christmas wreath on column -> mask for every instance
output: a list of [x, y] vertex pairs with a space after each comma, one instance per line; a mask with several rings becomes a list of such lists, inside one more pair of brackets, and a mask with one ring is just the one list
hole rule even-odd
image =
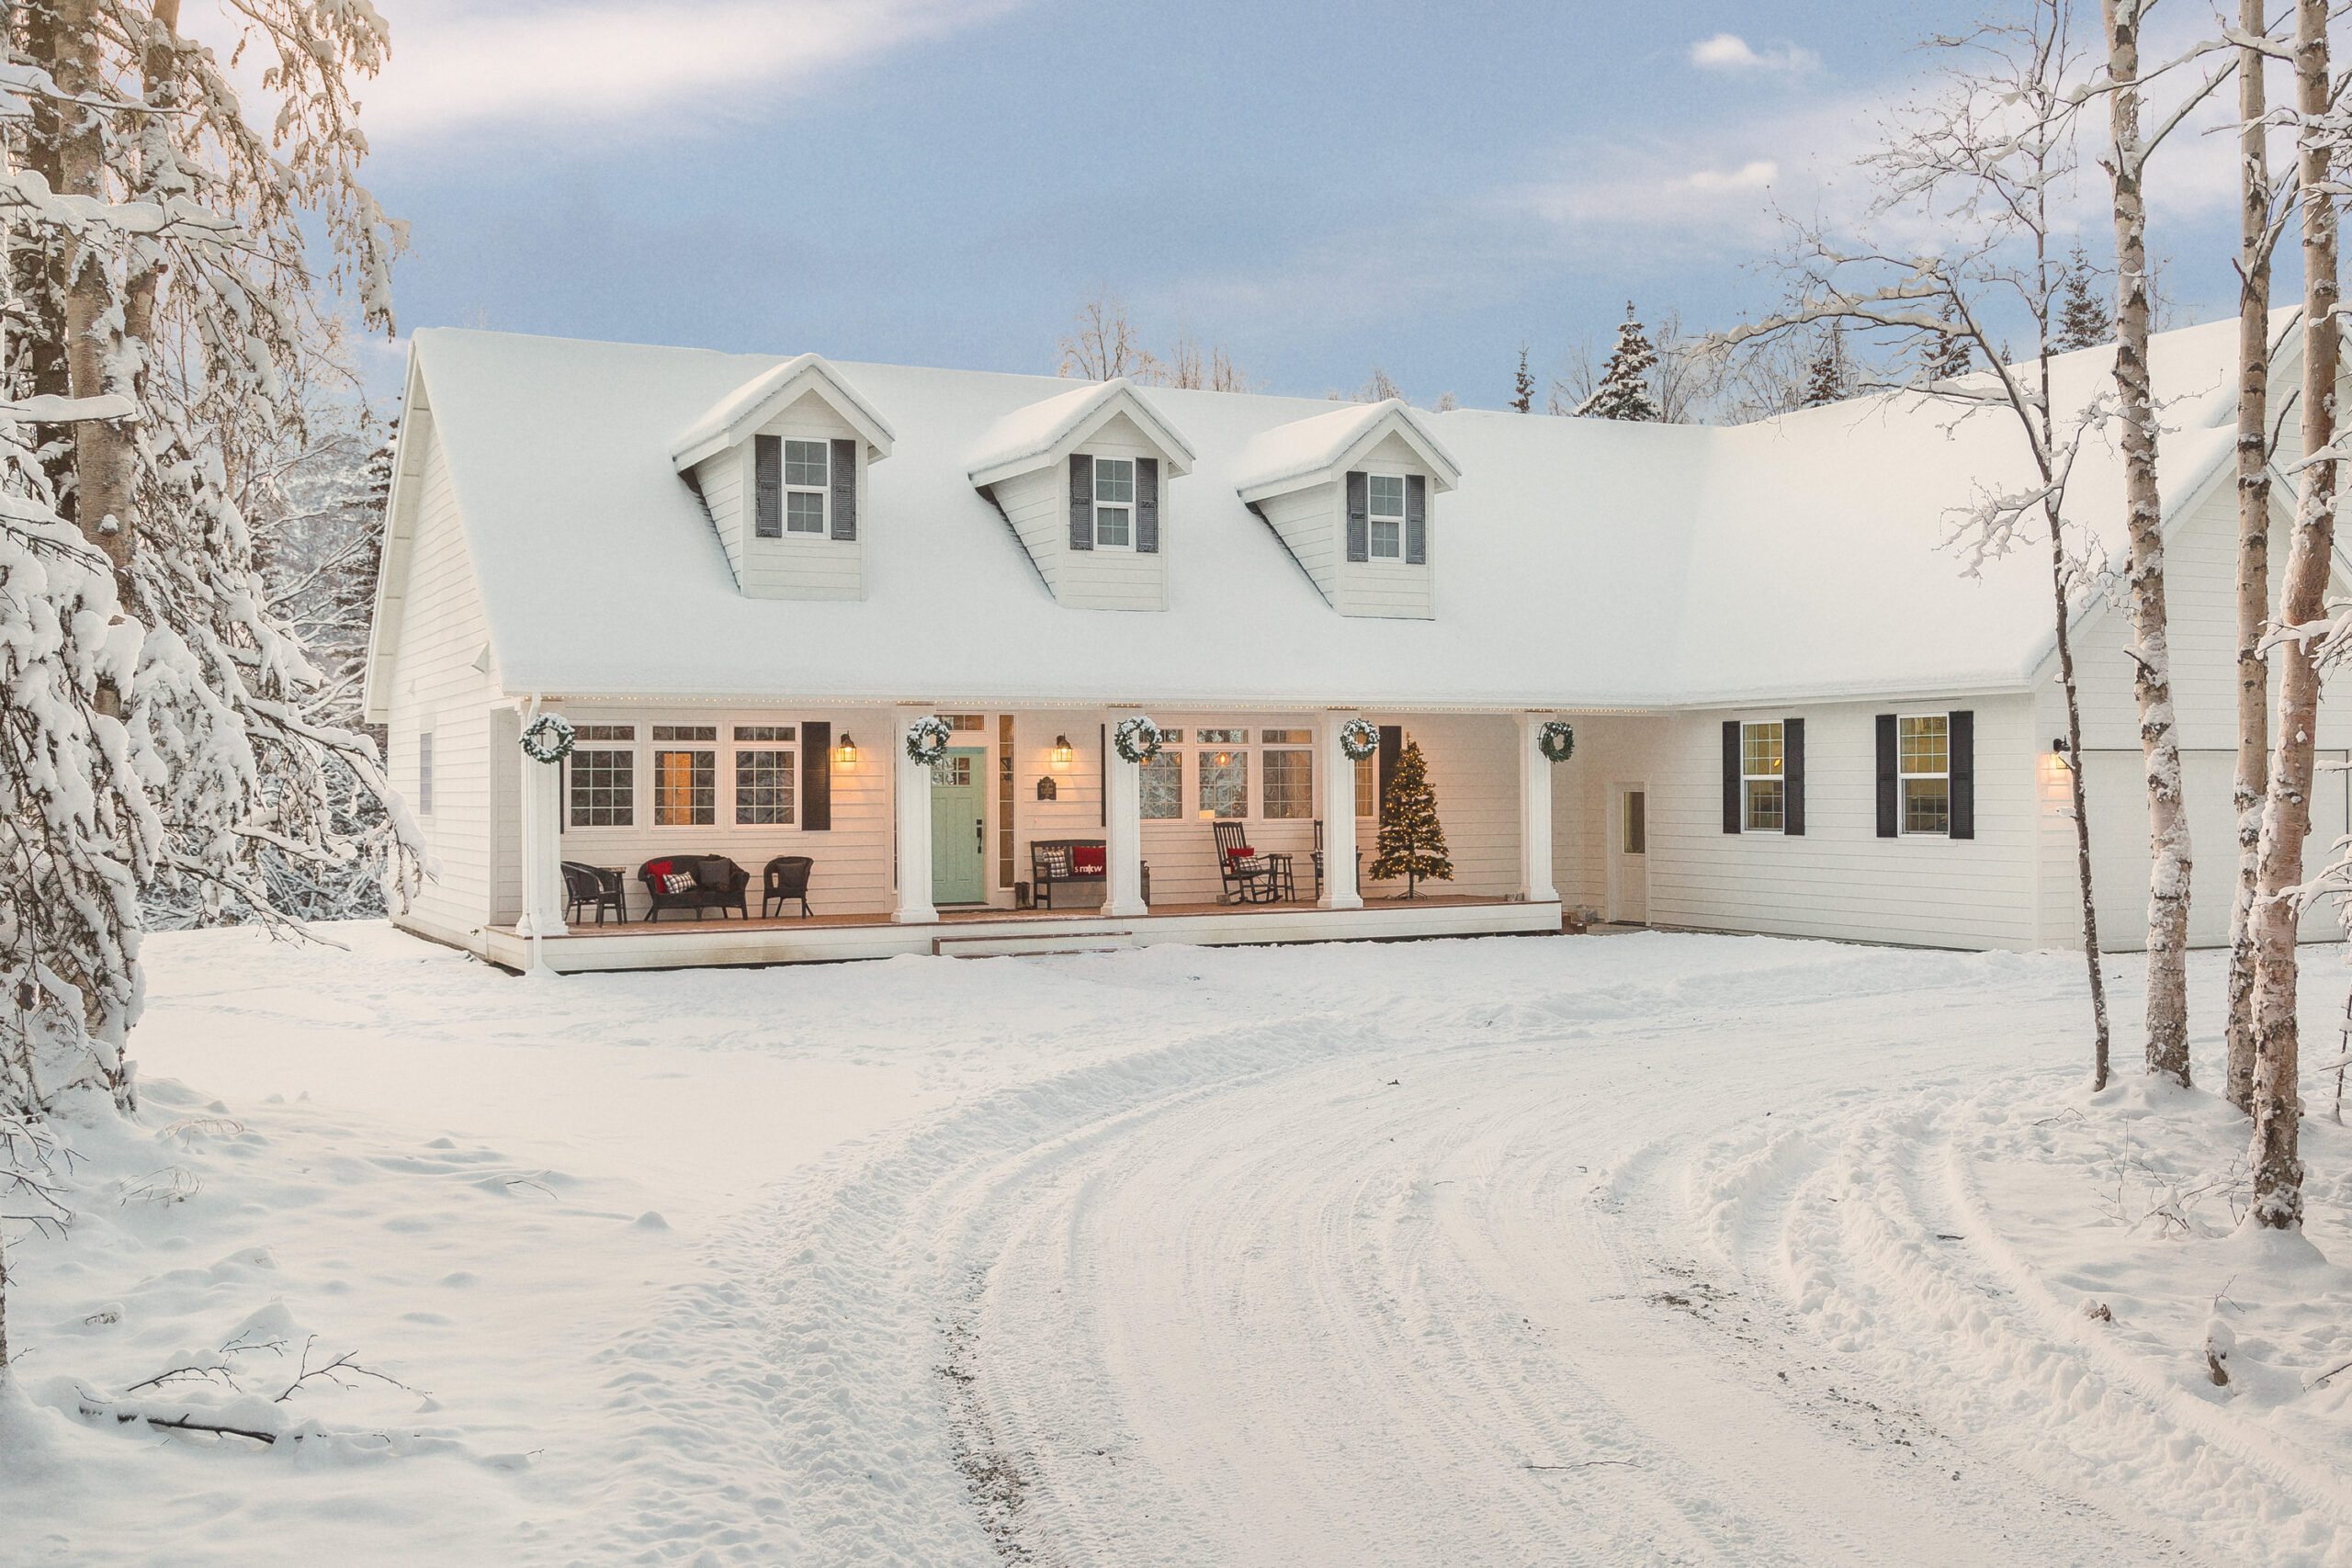
[[1564, 762], [1572, 756], [1575, 745], [1573, 728], [1567, 723], [1557, 719], [1544, 722], [1539, 728], [1537, 741], [1542, 755], [1554, 764]]
[[573, 750], [576, 731], [573, 726], [563, 716], [542, 713], [523, 729], [519, 744], [526, 756], [542, 764], [556, 764], [568, 757]]
[[947, 750], [953, 732], [948, 723], [935, 714], [919, 718], [910, 726], [905, 738], [906, 753], [911, 761], [927, 766], [938, 762]]
[[1343, 754], [1351, 761], [1361, 761], [1374, 755], [1379, 748], [1378, 728], [1364, 718], [1358, 717], [1350, 720], [1340, 728], [1340, 739]]
[[1149, 762], [1160, 750], [1167, 740], [1166, 733], [1147, 716], [1137, 716], [1120, 720], [1114, 731], [1114, 748], [1124, 761], [1139, 765]]

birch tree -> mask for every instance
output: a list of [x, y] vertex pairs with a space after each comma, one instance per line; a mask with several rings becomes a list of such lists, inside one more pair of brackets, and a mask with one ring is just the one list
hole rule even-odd
[[[1908, 396], [1950, 411], [1953, 420], [1998, 419], [2016, 430], [2029, 462], [2020, 478], [1990, 480], [1950, 519], [1947, 541], [1970, 576], [2008, 552], [2039, 545], [2047, 556], [2057, 678], [2065, 708], [2068, 760], [2082, 757], [2082, 724], [2071, 629], [2099, 566], [2096, 543], [2070, 519], [2067, 487], [2085, 438], [2112, 412], [2103, 399], [2072, 411], [2055, 407], [2051, 383], [2064, 270], [2053, 252], [2052, 191], [2075, 170], [2076, 120], [2083, 98], [2067, 82], [2078, 57], [2070, 45], [2064, 0], [2037, 0], [2024, 19], [1933, 40], [1948, 61], [1944, 91], [1889, 130], [1885, 144], [1862, 161], [1876, 187], [1871, 217], [1927, 216], [1955, 241], [1934, 250], [1881, 251], [1799, 231], [1791, 306], [1719, 340], [1727, 348], [1770, 347], [1833, 324], [1883, 340], [1894, 373], [1867, 372], [1854, 390]], [[2082, 936], [2093, 1025], [2093, 1087], [2110, 1080], [2110, 1033], [2094, 897], [2085, 785], [2079, 764], [2065, 769], [2075, 841]], [[2000, 310], [2021, 311], [2032, 330], [2033, 356], [2014, 362], [1993, 323]], [[1984, 370], [1954, 378], [1952, 369], [1973, 362]]]
[[[2279, 674], [2276, 730], [2257, 851], [2257, 882], [2250, 914], [2255, 959], [2252, 1165], [2256, 1195], [2251, 1216], [2271, 1229], [2300, 1229], [2302, 1214], [2299, 1073], [2297, 930], [2313, 770], [2326, 589], [2333, 553], [2337, 462], [2334, 402], [2339, 363], [2336, 203], [2345, 189], [2330, 167], [2352, 139], [2343, 117], [2333, 116], [2326, 0], [2297, 0], [2292, 58], [2304, 288], [2301, 426], [2305, 456], [2298, 475], [2296, 516], [2278, 611]], [[2328, 640], [2341, 644], [2341, 622]]]

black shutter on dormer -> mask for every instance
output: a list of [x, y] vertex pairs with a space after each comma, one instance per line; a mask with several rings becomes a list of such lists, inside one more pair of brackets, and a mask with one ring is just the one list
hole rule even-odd
[[1136, 525], [1135, 548], [1139, 553], [1158, 553], [1159, 545], [1159, 461], [1151, 457], [1136, 458]]
[[831, 754], [832, 726], [829, 721], [804, 721], [800, 726], [801, 829], [810, 831], [830, 831], [831, 797]]
[[1722, 726], [1722, 832], [1728, 834], [1740, 834], [1743, 826], [1742, 726], [1738, 720], [1725, 720]]
[[1805, 782], [1804, 720], [1801, 717], [1789, 717], [1784, 720], [1784, 834], [1802, 837], [1805, 831], [1804, 799]]
[[1425, 564], [1427, 557], [1427, 479], [1419, 475], [1408, 475], [1406, 479], [1406, 559], [1408, 564]]
[[755, 482], [754, 536], [761, 538], [782, 538], [783, 530], [782, 502], [782, 438], [772, 435], [754, 435]]
[[857, 441], [839, 438], [831, 441], [831, 537], [835, 540], [854, 541], [857, 536]]
[[1897, 715], [1883, 714], [1875, 716], [1876, 757], [1876, 837], [1896, 838], [1900, 829]]
[[1369, 561], [1368, 478], [1363, 471], [1349, 471], [1345, 480], [1347, 513], [1346, 524], [1346, 558], [1352, 562]]
[[1091, 551], [1093, 547], [1093, 479], [1091, 457], [1074, 453], [1069, 458], [1069, 547], [1076, 551]]
[[1954, 840], [1973, 840], [1974, 836], [1973, 813], [1973, 713], [1970, 710], [1951, 712], [1948, 722], [1949, 754], [1950, 835]]

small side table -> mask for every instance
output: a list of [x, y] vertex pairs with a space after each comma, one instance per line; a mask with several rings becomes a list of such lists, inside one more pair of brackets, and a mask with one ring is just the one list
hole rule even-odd
[[1284, 901], [1295, 901], [1295, 858], [1291, 852], [1269, 852], [1262, 855], [1270, 868], [1269, 886], [1278, 900]]

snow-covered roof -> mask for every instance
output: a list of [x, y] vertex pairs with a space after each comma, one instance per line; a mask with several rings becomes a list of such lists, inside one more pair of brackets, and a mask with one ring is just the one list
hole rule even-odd
[[1392, 399], [1368, 405], [1348, 404], [1259, 433], [1247, 443], [1235, 463], [1234, 483], [1243, 502], [1254, 502], [1322, 479], [1395, 433], [1404, 438], [1432, 469], [1442, 491], [1458, 485], [1461, 470], [1418, 414], [1401, 400]]
[[998, 417], [973, 445], [966, 459], [970, 483], [988, 486], [1056, 462], [1119, 412], [1126, 414], [1170, 462], [1173, 474], [1189, 473], [1196, 457], [1193, 448], [1125, 377], [1099, 383], [1087, 383]]
[[812, 389], [863, 436], [877, 457], [888, 457], [894, 439], [888, 423], [822, 356], [809, 352], [763, 371], [723, 396], [673, 438], [669, 450], [673, 467], [681, 472], [741, 441]]
[[[1268, 447], [1317, 453], [1298, 430], [1330, 420], [1332, 434], [1378, 411], [1332, 410], [1322, 400], [1067, 383], [1049, 377], [869, 365], [837, 367], [897, 428], [896, 457], [871, 469], [863, 542], [866, 598], [852, 603], [743, 597], [706, 514], [671, 466], [673, 438], [715, 407], [796, 360], [431, 328], [413, 334], [414, 389], [426, 397], [475, 568], [501, 681], [511, 693], [1027, 705], [1136, 702], [1280, 708], [1341, 702], [1394, 708], [1652, 706], [2024, 689], [2051, 643], [2046, 557], [2030, 548], [1965, 578], [1944, 543], [1949, 515], [1984, 485], [2020, 482], [2028, 462], [2014, 420], [1894, 397], [1865, 399], [1727, 429], [1471, 411], [1412, 414], [1458, 467], [1460, 484], [1431, 513], [1436, 619], [1380, 619], [1337, 615], [1238, 492], [1265, 474]], [[1166, 612], [1075, 610], [1056, 602], [973, 478], [978, 456], [1001, 464], [1052, 447], [1120, 391], [1190, 444], [1193, 472], [1166, 491]], [[2229, 462], [2234, 323], [2226, 321], [2160, 335], [2152, 360], [2167, 422], [2160, 472], [2175, 513]], [[2069, 511], [2120, 546], [2120, 464], [2109, 441], [2094, 438], [2076, 469]], [[2110, 351], [2092, 349], [2058, 363], [2058, 406], [2081, 407], [2109, 372]], [[943, 645], [935, 626], [961, 612], [971, 633]]]

